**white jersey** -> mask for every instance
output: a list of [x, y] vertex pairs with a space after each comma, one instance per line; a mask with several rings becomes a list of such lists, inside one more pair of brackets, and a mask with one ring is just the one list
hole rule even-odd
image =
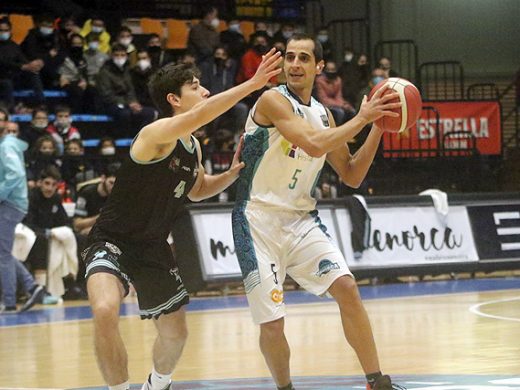
[[[309, 211], [315, 209], [316, 201], [313, 197], [314, 190], [326, 157], [314, 158], [310, 156], [302, 149], [286, 140], [275, 127], [264, 127], [254, 122], [253, 118], [256, 107], [256, 103], [250, 112], [246, 123], [242, 159], [246, 165], [241, 172], [237, 192], [237, 201], [248, 201], [250, 205], [260, 205], [295, 210]], [[327, 112], [323, 105], [312, 98], [309, 105], [303, 104], [298, 97], [290, 92], [284, 84], [274, 89], [283, 95], [291, 103], [294, 113], [305, 119], [315, 130], [330, 128]]]

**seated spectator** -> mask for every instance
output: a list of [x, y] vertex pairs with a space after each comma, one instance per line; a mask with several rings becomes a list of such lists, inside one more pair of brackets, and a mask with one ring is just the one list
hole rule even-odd
[[174, 58], [163, 48], [161, 40], [158, 34], [153, 33], [150, 36], [146, 49], [150, 56], [153, 70], [156, 70], [169, 63], [174, 62]]
[[35, 187], [40, 172], [48, 166], [51, 165], [57, 168], [61, 167], [62, 163], [58, 156], [56, 141], [54, 139], [51, 135], [47, 134], [37, 139], [30, 151], [29, 158], [27, 162], [27, 173], [28, 187], [31, 189]]
[[334, 61], [328, 61], [324, 68], [323, 73], [316, 78], [316, 93], [319, 101], [332, 111], [331, 112], [337, 125], [340, 125], [351, 119], [355, 114], [355, 108], [343, 98], [342, 91], [342, 81], [338, 74], [336, 64]]
[[106, 113], [115, 119], [116, 133], [117, 137], [127, 137], [131, 138], [145, 125], [153, 121], [156, 115], [155, 111], [152, 107], [142, 106], [138, 101], [133, 85], [129, 69], [127, 52], [125, 46], [115, 43], [112, 50], [111, 59], [104, 64], [98, 75], [96, 84]]
[[70, 16], [67, 16], [59, 19], [58, 28], [58, 33], [61, 47], [67, 47], [71, 39], [73, 34], [80, 34], [81, 28], [77, 25], [74, 17]]
[[137, 64], [130, 69], [131, 76], [137, 99], [141, 105], [151, 107], [154, 105], [149, 93], [148, 82], [154, 71], [149, 53], [146, 49], [137, 50]]
[[85, 157], [83, 144], [80, 139], [72, 139], [66, 143], [64, 157], [62, 162], [61, 171], [63, 179], [67, 184], [67, 188], [70, 190], [71, 198], [76, 199], [76, 185], [82, 182], [94, 179], [96, 176], [94, 165]]
[[15, 81], [19, 80], [19, 86], [26, 86], [30, 88], [34, 91], [36, 104], [40, 104], [44, 103], [43, 88], [39, 73], [44, 64], [40, 59], [35, 59], [29, 61], [18, 44], [11, 40], [12, 25], [7, 18], [0, 18], [0, 104], [4, 105], [11, 111], [15, 105], [13, 94], [15, 87]]
[[54, 123], [49, 125], [46, 130], [54, 139], [56, 143], [58, 150], [58, 154], [62, 155], [64, 151], [64, 144], [73, 139], [81, 139], [81, 135], [79, 131], [76, 127], [72, 126], [72, 122], [71, 111], [69, 107], [65, 105], [58, 105], [55, 109], [55, 119]]
[[247, 48], [247, 44], [243, 35], [240, 29], [240, 24], [239, 20], [235, 19], [230, 19], [227, 23], [228, 28], [220, 33], [220, 43], [226, 47], [230, 58], [234, 60], [238, 63], [245, 52]]
[[78, 270], [77, 245], [73, 232], [70, 228], [71, 222], [62, 205], [61, 195], [57, 194], [58, 183], [62, 179], [57, 167], [49, 166], [40, 173], [36, 187], [31, 190], [29, 196], [29, 209], [23, 223], [36, 233], [36, 240], [25, 262], [30, 265], [36, 280], [47, 286], [47, 291], [53, 295], [59, 297], [65, 294], [62, 277], [75, 278]]
[[40, 76], [45, 88], [57, 88], [59, 84], [59, 77], [58, 70], [65, 57], [60, 44], [58, 32], [54, 28], [54, 20], [52, 16], [48, 15], [43, 15], [38, 18], [36, 27], [30, 30], [21, 45], [22, 50], [29, 61], [39, 60], [44, 64], [40, 71]]
[[279, 30], [274, 33], [273, 37], [273, 41], [279, 41], [284, 42], [286, 43], [288, 39], [292, 37], [292, 36], [295, 32], [295, 27], [294, 23], [289, 22], [285, 22], [280, 26]]
[[117, 148], [115, 142], [115, 140], [111, 137], [106, 136], [106, 137], [101, 138], [97, 149], [97, 158], [95, 162], [95, 171], [100, 175], [107, 170], [109, 165], [113, 163], [118, 162], [119, 158], [117, 155]]
[[[227, 49], [223, 46], [217, 46], [211, 59], [200, 64], [201, 75], [200, 79], [201, 85], [208, 89], [211, 95], [217, 94], [233, 87], [236, 64], [234, 60], [228, 56]], [[249, 109], [249, 107], [243, 102], [238, 102], [234, 107], [210, 123], [208, 133], [213, 136], [217, 130], [225, 128], [237, 134], [243, 130]]]
[[238, 73], [236, 79], [237, 84], [241, 83], [252, 78], [262, 60], [262, 56], [269, 51], [268, 40], [267, 34], [263, 33], [257, 33], [251, 43], [251, 47], [245, 53], [241, 60], [239, 67]]
[[371, 78], [369, 82], [365, 87], [360, 90], [358, 98], [358, 104], [360, 107], [362, 100], [363, 96], [367, 95], [368, 96], [372, 88], [377, 84], [388, 77], [386, 72], [383, 69], [379, 68], [374, 68], [371, 74]]
[[214, 50], [219, 43], [219, 33], [217, 30], [220, 24], [218, 17], [218, 11], [216, 7], [212, 6], [205, 6], [202, 12], [202, 18], [200, 22], [192, 27], [190, 30], [188, 38], [188, 51], [194, 53], [196, 59], [196, 63], [198, 64], [211, 57]]
[[69, 101], [72, 105], [72, 111], [76, 113], [93, 112], [95, 107], [94, 101], [95, 99], [95, 91], [93, 87], [88, 85], [88, 77], [87, 62], [83, 53], [84, 40], [82, 36], [78, 34], [72, 34], [68, 46], [68, 54], [59, 69], [60, 79], [60, 87], [69, 94]]
[[109, 53], [111, 48], [110, 45], [111, 38], [110, 34], [106, 31], [105, 22], [100, 16], [94, 16], [85, 22], [82, 29], [80, 33], [83, 37], [87, 37], [91, 33], [96, 34], [98, 38], [99, 44], [98, 50], [102, 53], [107, 54]]
[[333, 60], [335, 54], [334, 53], [334, 48], [329, 36], [328, 31], [326, 27], [321, 27], [316, 35], [316, 39], [321, 43], [323, 50], [323, 58], [325, 62]]
[[73, 225], [76, 232], [80, 235], [86, 238], [99, 215], [101, 208], [105, 203], [112, 190], [116, 177], [116, 173], [119, 167], [117, 163], [108, 164], [106, 171], [101, 176], [99, 182], [85, 185], [80, 190], [77, 197]]
[[[256, 21], [254, 24], [254, 33], [250, 34], [248, 42], [251, 44], [254, 40], [254, 38], [258, 35], [262, 35], [267, 37], [269, 43], [271, 41], [271, 37], [269, 32], [268, 29], [267, 23], [264, 21]], [[285, 44], [286, 40], [285, 39], [281, 41], [283, 41]]]
[[102, 107], [96, 87], [96, 81], [98, 73], [106, 61], [110, 59], [109, 55], [100, 51], [99, 49], [100, 45], [99, 38], [99, 34], [91, 33], [87, 35], [87, 49], [84, 51], [83, 56], [87, 64], [87, 85], [93, 89], [94, 103], [93, 112], [102, 112]]
[[14, 137], [20, 138], [20, 130], [19, 125], [17, 122], [9, 121], [6, 123], [5, 130], [6, 134], [10, 134], [16, 136]]
[[347, 47], [344, 51], [343, 61], [339, 68], [338, 73], [341, 78], [343, 82], [343, 87], [342, 91], [344, 99], [348, 102], [355, 107], [357, 103], [357, 97], [360, 89], [359, 84], [359, 77], [358, 66], [354, 57], [354, 52], [351, 47]]
[[132, 44], [133, 38], [132, 30], [127, 26], [121, 26], [117, 34], [117, 43], [125, 47], [129, 62], [130, 66], [134, 66], [137, 61], [137, 51], [136, 47]]
[[385, 71], [385, 78], [394, 77], [399, 77], [399, 75], [396, 71], [392, 69], [392, 65], [391, 60], [389, 57], [382, 56], [378, 61], [378, 67], [383, 70]]
[[34, 109], [32, 113], [32, 117], [31, 121], [28, 126], [23, 127], [20, 138], [28, 143], [30, 148], [34, 146], [37, 140], [42, 136], [47, 135], [47, 128], [49, 124], [49, 117], [48, 112], [46, 108], [41, 106]]

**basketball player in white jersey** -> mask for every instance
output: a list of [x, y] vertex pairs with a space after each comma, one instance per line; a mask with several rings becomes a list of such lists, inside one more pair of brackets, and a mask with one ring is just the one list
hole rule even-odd
[[254, 322], [260, 325], [260, 348], [279, 390], [292, 390], [289, 365], [290, 350], [284, 334], [284, 319], [283, 284], [286, 273], [307, 290], [319, 296], [329, 292], [339, 304], [345, 336], [357, 355], [367, 378], [367, 389], [381, 390], [394, 388], [389, 377], [381, 373], [375, 344], [368, 316], [361, 301], [355, 281], [341, 252], [332, 244], [315, 208], [316, 202], [312, 194], [325, 160], [332, 166], [344, 183], [357, 188], [365, 177], [376, 153], [383, 131], [374, 125], [364, 145], [352, 156], [346, 143], [356, 135], [368, 124], [385, 115], [398, 116], [391, 109], [400, 107], [400, 103], [387, 103], [398, 94], [390, 93], [382, 97], [383, 89], [379, 90], [369, 102], [365, 97], [357, 115], [342, 126], [336, 127], [331, 113], [311, 96], [315, 77], [323, 71], [322, 46], [310, 37], [302, 34], [295, 34], [288, 42], [283, 69], [287, 79], [287, 84], [264, 92], [251, 111], [246, 125], [242, 158], [245, 165], [238, 180], [237, 199], [233, 213], [233, 234], [248, 299]]

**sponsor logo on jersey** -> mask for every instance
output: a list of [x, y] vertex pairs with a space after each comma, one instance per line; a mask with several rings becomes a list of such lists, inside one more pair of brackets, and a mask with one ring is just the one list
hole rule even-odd
[[283, 139], [281, 143], [281, 147], [284, 155], [294, 159], [302, 160], [307, 161], [311, 161], [314, 159], [306, 153], [302, 149], [295, 145], [284, 139]]
[[328, 259], [324, 259], [319, 262], [318, 270], [315, 275], [320, 277], [327, 274], [328, 273], [332, 270], [340, 268], [338, 264]]
[[280, 304], [283, 302], [284, 296], [283, 291], [279, 290], [275, 288], [270, 293], [271, 299], [274, 303], [279, 304]]
[[173, 172], [177, 172], [180, 166], [180, 158], [174, 156], [170, 161], [169, 165], [169, 169], [173, 171]]
[[330, 125], [328, 117], [325, 113], [324, 115], [321, 115], [320, 117], [324, 126], [326, 127], [330, 127]]

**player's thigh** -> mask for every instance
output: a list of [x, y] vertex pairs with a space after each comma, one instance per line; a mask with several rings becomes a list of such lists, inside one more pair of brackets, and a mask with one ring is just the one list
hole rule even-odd
[[287, 273], [302, 287], [313, 294], [320, 295], [325, 294], [335, 280], [344, 275], [352, 276], [343, 255], [337, 247], [332, 243], [327, 235], [320, 229], [314, 228], [290, 251], [288, 260]]

